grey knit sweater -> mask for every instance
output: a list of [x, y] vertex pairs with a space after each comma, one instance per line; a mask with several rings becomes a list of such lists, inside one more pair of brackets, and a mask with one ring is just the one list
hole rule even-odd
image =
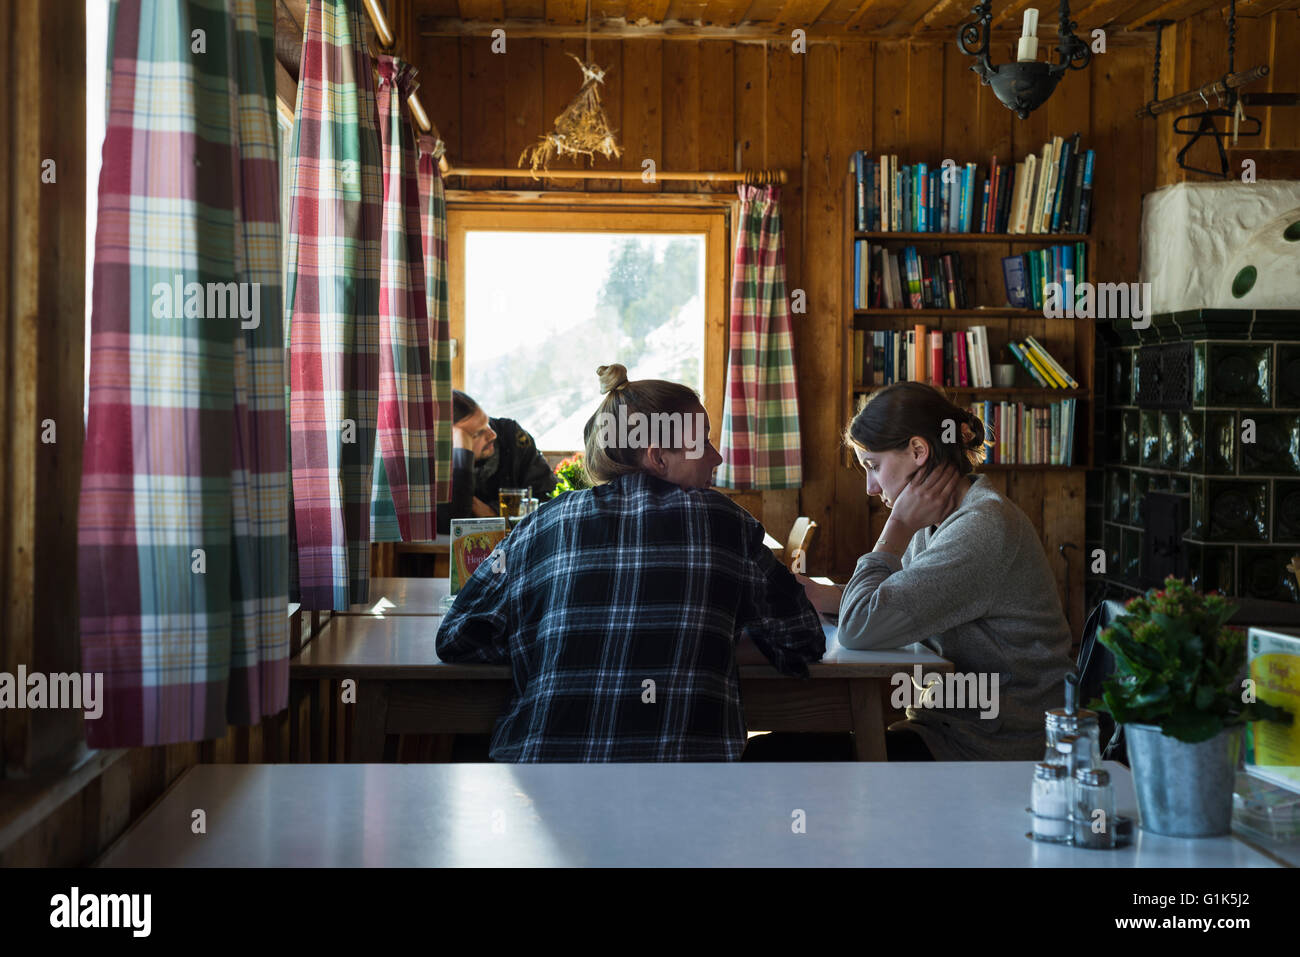
[[[872, 552], [862, 556], [841, 598], [838, 639], [843, 647], [864, 650], [895, 648], [918, 641], [953, 663], [955, 673], [981, 675], [990, 691], [992, 676], [997, 675], [997, 717], [981, 718], [992, 710], [967, 697], [965, 709], [955, 709], [955, 686], [949, 682], [929, 695], [936, 707], [909, 707], [904, 727], [916, 731], [939, 760], [1041, 760], [1044, 747], [1044, 711], [1063, 705], [1065, 675], [1073, 665], [1068, 658], [1071, 637], [1043, 547], [1026, 515], [980, 476], [968, 476], [971, 486], [960, 506], [939, 525], [920, 530], [913, 537], [902, 559], [888, 553]], [[921, 692], [912, 690], [913, 702], [921, 698]]]

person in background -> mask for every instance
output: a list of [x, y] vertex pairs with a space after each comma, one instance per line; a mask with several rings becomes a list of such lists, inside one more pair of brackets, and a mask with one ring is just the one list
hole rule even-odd
[[[764, 529], [749, 513], [709, 486], [721, 457], [708, 440], [708, 418], [693, 389], [660, 379], [628, 382], [623, 365], [598, 368], [605, 399], [585, 430], [585, 465], [595, 487], [564, 493], [520, 521], [493, 557], [481, 563], [460, 591], [437, 631], [436, 652], [442, 661], [508, 664], [513, 670], [514, 695], [492, 734], [490, 757], [508, 762], [735, 761], [747, 743], [740, 695], [738, 663], [768, 661], [784, 674], [807, 677], [807, 664], [823, 656], [826, 643], [818, 614], [795, 579], [764, 544]], [[691, 417], [694, 441], [681, 431], [643, 440], [596, 425], [619, 419], [622, 406], [624, 421], [660, 414]]]
[[996, 708], [956, 708], [936, 696], [933, 707], [908, 707], [907, 720], [891, 727], [886, 736], [890, 759], [1042, 760], [1045, 711], [1062, 705], [1072, 636], [1040, 538], [1025, 513], [973, 469], [984, 457], [985, 425], [976, 415], [949, 402], [934, 386], [903, 381], [875, 391], [847, 429], [846, 438], [866, 472], [866, 494], [879, 497], [891, 511], [878, 541], [861, 559], [843, 591], [803, 579], [813, 602], [826, 611], [838, 607], [838, 641], [846, 648], [879, 651], [919, 642], [953, 663], [954, 672], [996, 682]]
[[451, 507], [438, 509], [440, 534], [449, 534], [451, 518], [499, 516], [498, 493], [501, 488], [531, 488], [533, 497], [543, 500], [556, 487], [557, 480], [550, 466], [538, 449], [532, 436], [511, 418], [490, 418], [470, 396], [458, 390], [453, 390]]

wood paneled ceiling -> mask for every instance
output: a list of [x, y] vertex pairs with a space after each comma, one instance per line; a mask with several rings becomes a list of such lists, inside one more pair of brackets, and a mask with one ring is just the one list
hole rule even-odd
[[[911, 38], [940, 41], [954, 38], [957, 26], [972, 19], [975, 0], [409, 0], [419, 29], [425, 35], [477, 35], [497, 26], [517, 36], [585, 36], [589, 8], [593, 36], [681, 36], [753, 38], [789, 36], [792, 29], [804, 28], [810, 40], [828, 38]], [[1109, 40], [1154, 33], [1149, 24], [1155, 20], [1179, 21], [1213, 9], [1228, 13], [1224, 0], [1075, 0], [1070, 13], [1077, 33], [1084, 37], [1097, 27], [1106, 28]], [[993, 0], [993, 28], [999, 35], [1018, 32], [1024, 8], [1034, 6], [1040, 9], [1040, 36], [1055, 34], [1059, 6], [1046, 0]], [[1300, 0], [1237, 0], [1237, 17], [1261, 17], [1277, 9], [1300, 9]]]

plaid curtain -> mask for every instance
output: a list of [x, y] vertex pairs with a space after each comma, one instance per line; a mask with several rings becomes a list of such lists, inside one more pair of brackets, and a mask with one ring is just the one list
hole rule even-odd
[[720, 452], [724, 460], [717, 473], [717, 486], [756, 489], [798, 488], [801, 484], [801, 454], [796, 381], [789, 304], [786, 287], [783, 233], [779, 202], [779, 188], [739, 186], [740, 210], [733, 267], [728, 368]]
[[422, 245], [416, 146], [407, 99], [418, 89], [414, 67], [389, 55], [378, 57], [377, 103], [383, 152], [384, 193], [379, 311], [380, 323], [380, 377], [374, 489], [371, 503], [372, 541], [430, 541], [436, 536], [434, 486], [434, 411], [431, 396], [430, 342]]
[[290, 390], [289, 436], [293, 504], [291, 534], [290, 595], [308, 610], [344, 610], [369, 598], [370, 509], [380, 366], [379, 347], [380, 231], [383, 184], [373, 76], [364, 38], [360, 0], [311, 0], [307, 11], [290, 160], [294, 168], [285, 284]]
[[287, 501], [272, 4], [255, 0], [114, 0], [110, 23], [110, 86], [95, 242], [88, 409], [79, 512], [79, 577], [83, 669], [104, 674], [104, 716], [86, 723], [88, 745], [97, 748], [151, 745], [219, 737], [230, 723], [250, 725], [285, 708], [288, 694]]
[[419, 182], [432, 365], [432, 376], [436, 438], [437, 481], [434, 500], [442, 507], [449, 508], [451, 496], [450, 478], [452, 451], [452, 414], [451, 359], [449, 326], [447, 217], [444, 186], [438, 161], [445, 151], [444, 144], [428, 133], [419, 137]]

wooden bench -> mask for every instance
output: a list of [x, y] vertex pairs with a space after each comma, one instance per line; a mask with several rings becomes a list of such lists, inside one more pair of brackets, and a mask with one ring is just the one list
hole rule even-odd
[[[439, 616], [350, 614], [336, 616], [290, 664], [290, 681], [316, 687], [322, 680], [330, 682], [334, 705], [338, 705], [340, 680], [356, 680], [356, 707], [346, 706], [342, 726], [351, 741], [351, 760], [367, 762], [384, 760], [386, 736], [406, 734], [489, 734], [511, 699], [513, 684], [509, 666], [444, 663], [437, 658], [435, 645]], [[809, 667], [809, 681], [787, 678], [767, 664], [740, 664], [741, 691], [748, 729], [761, 731], [854, 732], [855, 758], [864, 761], [885, 761], [884, 703], [889, 699], [891, 677], [920, 664], [925, 672], [951, 672], [951, 663], [927, 651], [914, 649], [870, 652], [842, 649], [834, 638], [834, 627], [827, 625], [827, 656]]]

